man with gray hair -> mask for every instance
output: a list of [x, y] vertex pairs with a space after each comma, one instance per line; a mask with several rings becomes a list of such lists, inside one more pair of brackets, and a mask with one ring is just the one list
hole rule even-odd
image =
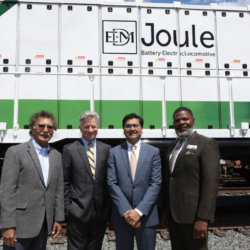
[[109, 210], [109, 198], [107, 186], [107, 162], [110, 146], [101, 142], [96, 140], [96, 136], [98, 131], [98, 123], [99, 117], [97, 113], [91, 111], [87, 111], [81, 114], [79, 121], [80, 122], [79, 127], [82, 134], [82, 138], [68, 145], [64, 146], [63, 153], [64, 183], [64, 192], [65, 210], [67, 217], [67, 224], [68, 250], [101, 250], [103, 238], [105, 233]]
[[3, 232], [4, 250], [46, 250], [47, 236], [52, 234], [52, 238], [56, 237], [62, 229], [60, 224], [64, 219], [63, 188], [63, 173], [61, 155], [54, 148], [50, 147], [48, 143], [57, 127], [55, 119], [53, 114], [46, 111], [42, 111], [32, 115], [29, 123], [31, 140], [22, 144], [11, 147], [7, 150], [4, 161], [1, 183], [0, 193], [1, 201], [1, 215]]

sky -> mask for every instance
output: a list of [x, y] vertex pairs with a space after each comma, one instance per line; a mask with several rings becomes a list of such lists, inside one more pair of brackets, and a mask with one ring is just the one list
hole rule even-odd
[[[179, 1], [183, 4], [201, 5], [208, 5], [211, 3], [216, 3], [221, 6], [232, 6], [245, 7], [248, 5], [250, 5], [250, 0], [175, 0], [175, 1]], [[171, 3], [174, 1], [165, 0], [140, 0], [144, 2], [161, 3]], [[134, 2], [134, 0], [125, 0], [124, 1], [129, 2], [132, 1]], [[122, 1], [123, 1], [123, 0], [119, 0]]]

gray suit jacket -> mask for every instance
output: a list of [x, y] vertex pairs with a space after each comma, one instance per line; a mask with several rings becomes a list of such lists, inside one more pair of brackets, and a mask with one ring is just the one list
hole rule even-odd
[[59, 152], [52, 148], [49, 153], [49, 173], [47, 186], [45, 186], [41, 167], [38, 156], [36, 152], [32, 141], [31, 141], [15, 146], [9, 148], [6, 153], [3, 168], [0, 192], [2, 228], [16, 228], [16, 234], [17, 238], [32, 238], [38, 235], [42, 227], [46, 213], [48, 234], [51, 234], [53, 223], [55, 221], [64, 221], [63, 190], [63, 171], [62, 167], [61, 156]]
[[197, 216], [198, 217], [212, 221], [214, 217], [214, 213], [218, 189], [220, 170], [220, 154], [216, 141], [210, 138], [198, 134], [195, 132], [188, 140], [177, 157], [173, 172], [171, 174], [169, 167], [169, 157], [176, 143], [174, 142], [168, 146], [166, 157], [166, 163], [164, 187], [165, 194], [164, 195], [164, 205], [168, 215], [171, 210], [172, 217], [177, 223], [188, 224], [193, 224]]

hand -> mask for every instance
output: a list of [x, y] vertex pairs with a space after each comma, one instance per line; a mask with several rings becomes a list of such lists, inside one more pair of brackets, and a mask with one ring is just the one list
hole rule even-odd
[[208, 220], [200, 218], [197, 218], [194, 224], [194, 226], [193, 235], [195, 239], [203, 239], [207, 237], [208, 231]]
[[17, 242], [16, 237], [16, 230], [13, 228], [9, 229], [5, 229], [3, 235], [3, 240], [4, 244], [5, 244], [9, 247], [14, 247], [14, 242]]
[[161, 222], [163, 227], [167, 229], [168, 227], [168, 222], [166, 212], [167, 211], [163, 210], [161, 212]]
[[135, 227], [135, 226], [140, 220], [140, 216], [137, 212], [136, 210], [132, 209], [127, 211], [126, 211], [124, 215], [125, 218], [127, 223], [133, 227]]
[[59, 234], [61, 232], [62, 228], [61, 224], [57, 222], [54, 222], [53, 228], [52, 231], [52, 239], [56, 238]]
[[139, 221], [133, 226], [135, 229], [139, 229], [141, 226], [141, 222]]

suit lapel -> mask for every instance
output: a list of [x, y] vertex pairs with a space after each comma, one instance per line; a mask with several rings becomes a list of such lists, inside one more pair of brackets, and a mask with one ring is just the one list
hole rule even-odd
[[177, 167], [178, 169], [178, 165], [180, 160], [184, 155], [186, 151], [185, 150], [186, 147], [188, 143], [192, 142], [193, 139], [195, 139], [197, 134], [196, 133], [195, 131], [191, 136], [186, 142], [178, 156], [176, 160], [173, 172], [174, 172]]
[[142, 167], [145, 157], [147, 153], [148, 148], [146, 144], [142, 143], [141, 144], [139, 156], [139, 159], [138, 159], [136, 171], [135, 175], [134, 182], [135, 183], [139, 175], [139, 173], [142, 168]]
[[100, 171], [100, 165], [101, 167], [100, 163], [103, 156], [103, 151], [101, 146], [99, 142], [96, 139], [96, 161], [95, 165], [96, 167], [95, 176], [96, 176], [95, 178], [96, 180]]
[[33, 144], [32, 140], [31, 139], [28, 143], [28, 148], [27, 150], [37, 170], [42, 182], [43, 182], [43, 186], [44, 184], [44, 179], [41, 166], [38, 156]]
[[92, 180], [94, 181], [90, 167], [86, 152], [86, 151], [81, 139], [76, 143], [76, 146], [79, 153], [85, 167], [86, 167], [87, 171], [89, 174]]
[[128, 150], [127, 141], [125, 141], [125, 142], [121, 144], [121, 148], [120, 149], [124, 163], [126, 169], [127, 169], [131, 182], [132, 182], [133, 184], [131, 171], [130, 164], [128, 156]]
[[49, 154], [49, 173], [47, 182], [47, 186], [48, 188], [51, 179], [53, 170], [53, 166], [55, 166], [54, 161], [53, 154], [54, 156], [53, 150], [51, 147]]
[[166, 157], [166, 161], [167, 169], [166, 171], [170, 172], [168, 173], [171, 174], [170, 171], [169, 160], [171, 153], [172, 152], [174, 147], [175, 147], [177, 141], [177, 137], [175, 140], [175, 141], [170, 144], [167, 149]]

